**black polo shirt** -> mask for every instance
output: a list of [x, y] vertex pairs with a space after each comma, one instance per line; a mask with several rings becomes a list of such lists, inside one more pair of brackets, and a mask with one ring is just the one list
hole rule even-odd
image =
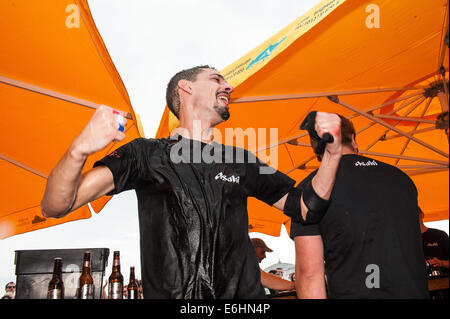
[[260, 272], [255, 253], [248, 234], [247, 198], [252, 196], [272, 205], [288, 193], [295, 182], [287, 176], [268, 167], [246, 150], [214, 143], [206, 144], [179, 137], [175, 139], [137, 139], [123, 146], [94, 165], [107, 165], [113, 174], [115, 188], [110, 194], [114, 194], [135, 188], [138, 202], [143, 289], [145, 298], [258, 298], [266, 296], [260, 281]]
[[[417, 209], [417, 190], [411, 179], [399, 169], [380, 161], [357, 155], [344, 155], [341, 160], [331, 198], [330, 206], [320, 224], [306, 226], [296, 223], [291, 226], [291, 237], [321, 235], [324, 243], [324, 255], [328, 289], [330, 298], [428, 298], [426, 274]], [[314, 176], [316, 172], [312, 172], [302, 183]]]

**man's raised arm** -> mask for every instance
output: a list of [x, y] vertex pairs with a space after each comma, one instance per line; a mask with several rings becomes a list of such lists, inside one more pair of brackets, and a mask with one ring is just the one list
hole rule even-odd
[[[126, 120], [116, 111], [109, 107], [102, 105], [96, 111], [85, 128], [75, 139], [69, 149], [58, 163], [49, 176], [44, 196], [41, 205], [42, 215], [46, 217], [60, 218], [82, 206], [106, 194], [110, 191], [114, 189], [113, 175], [107, 167], [101, 166], [95, 168], [82, 175], [81, 174], [85, 162], [88, 156], [104, 148], [112, 141], [120, 141], [124, 139], [126, 135], [118, 129], [123, 128], [126, 124]], [[120, 121], [118, 121], [116, 115], [120, 115]]]
[[[334, 141], [331, 143], [327, 143], [320, 167], [311, 182], [304, 187], [302, 191], [295, 189], [284, 196], [277, 202], [273, 206], [281, 210], [293, 218], [301, 212], [301, 223], [319, 222], [321, 213], [325, 210], [333, 188], [337, 171], [342, 154], [341, 135], [340, 131], [341, 125], [341, 121], [338, 115], [331, 113], [317, 112], [315, 126], [315, 130], [321, 139], [325, 133], [332, 134]], [[301, 191], [301, 201], [298, 200]]]

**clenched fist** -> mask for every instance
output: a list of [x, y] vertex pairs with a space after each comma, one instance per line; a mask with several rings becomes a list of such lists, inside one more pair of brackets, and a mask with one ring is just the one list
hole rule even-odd
[[114, 141], [120, 141], [125, 138], [125, 134], [118, 129], [125, 127], [127, 122], [125, 118], [123, 112], [115, 110], [105, 105], [101, 105], [97, 109], [85, 128], [83, 130], [76, 138], [73, 144], [74, 147], [81, 156], [88, 156], [106, 147], [110, 143]]
[[327, 143], [325, 151], [333, 155], [340, 155], [342, 151], [341, 138], [341, 119], [337, 114], [333, 113], [317, 112], [315, 122], [315, 129], [319, 137], [322, 138], [325, 133], [328, 133], [332, 135], [334, 139], [333, 143]]

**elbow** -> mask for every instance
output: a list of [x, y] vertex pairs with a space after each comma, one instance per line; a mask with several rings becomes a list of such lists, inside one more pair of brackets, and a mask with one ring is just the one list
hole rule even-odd
[[61, 211], [60, 209], [59, 211], [51, 208], [46, 202], [44, 199], [41, 203], [41, 213], [43, 217], [48, 218], [61, 218], [68, 214], [68, 213], [70, 210], [70, 209], [65, 211], [63, 210]]

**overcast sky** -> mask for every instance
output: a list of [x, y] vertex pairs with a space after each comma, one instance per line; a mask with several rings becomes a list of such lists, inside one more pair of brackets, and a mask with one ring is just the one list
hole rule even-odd
[[[93, 16], [101, 35], [130, 96], [134, 110], [140, 114], [146, 137], [155, 137], [165, 103], [165, 88], [171, 76], [180, 70], [197, 65], [208, 64], [220, 70], [233, 62], [280, 30], [319, 2], [317, 0], [153, 0], [89, 0]], [[2, 292], [7, 282], [15, 279], [14, 251], [32, 249], [97, 248], [104, 247], [110, 249], [110, 257], [105, 275], [107, 279], [111, 271], [112, 250], [121, 250], [122, 272], [128, 284], [129, 266], [136, 266], [137, 277], [140, 278], [139, 242], [136, 197], [134, 192], [126, 192], [116, 196], [108, 203], [100, 214], [94, 214], [91, 219], [73, 222], [8, 238], [0, 242], [0, 288]], [[274, 250], [260, 266], [265, 268], [279, 261], [294, 263], [294, 249], [293, 244], [283, 228], [282, 236], [278, 238], [252, 233], [251, 237], [261, 237]], [[441, 228], [448, 230], [448, 220]]]

